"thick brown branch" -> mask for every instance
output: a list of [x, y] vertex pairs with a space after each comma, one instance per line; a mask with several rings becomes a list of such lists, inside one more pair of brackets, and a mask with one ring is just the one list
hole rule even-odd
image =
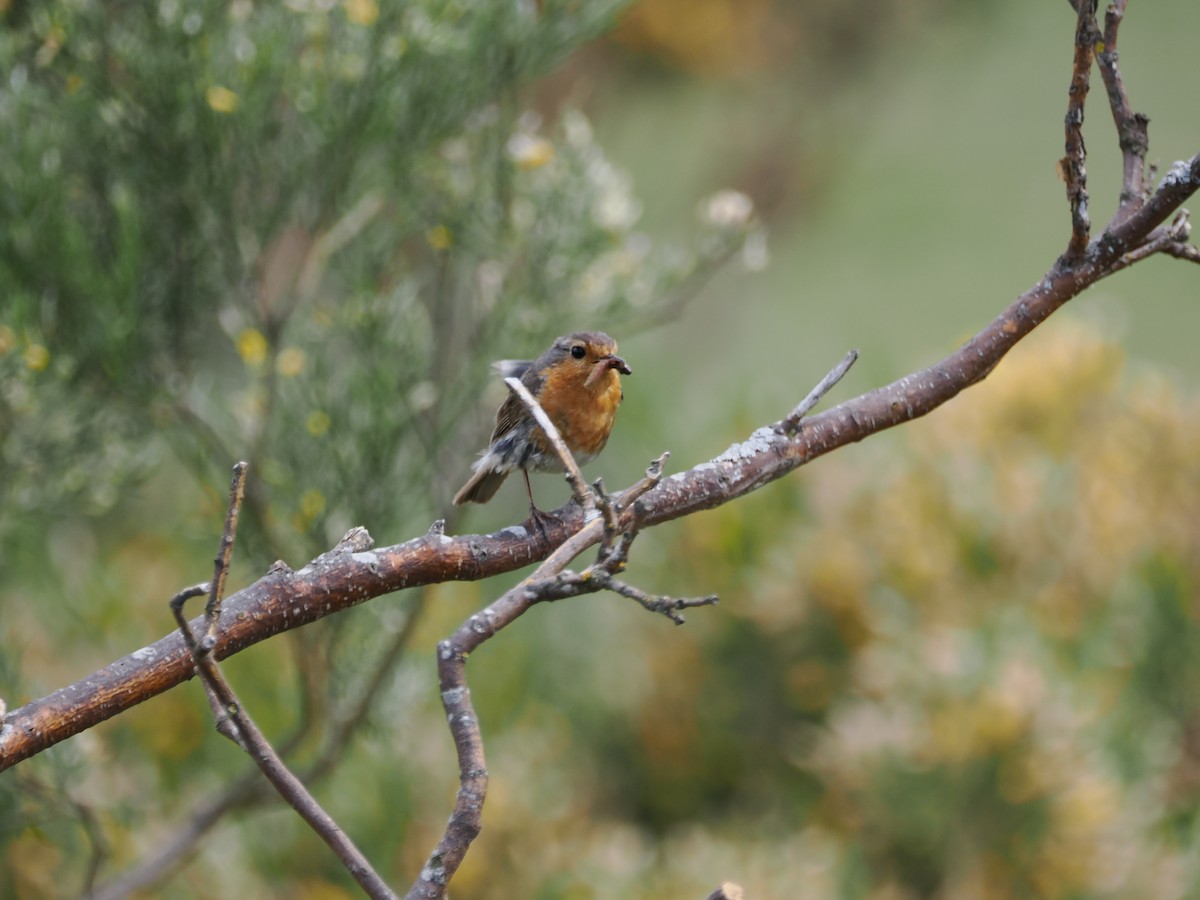
[[[1136, 260], [1155, 232], [1200, 186], [1200, 154], [1173, 166], [1155, 192], [1142, 204], [1132, 204], [1097, 238], [1089, 242], [1082, 123], [1091, 60], [1099, 37], [1093, 0], [1071, 0], [1078, 14], [1073, 72], [1066, 124], [1067, 152], [1063, 167], [1072, 206], [1073, 228], [1068, 250], [1041, 280], [959, 350], [934, 365], [804, 421], [793, 436], [794, 415], [759, 431], [717, 458], [664, 481], [636, 504], [642, 525], [650, 526], [733, 500], [834, 449], [925, 414], [985, 377], [1011, 347], [1064, 303], [1106, 275]], [[375, 550], [342, 545], [296, 572], [275, 570], [227, 600], [216, 625], [217, 658], [224, 658], [264, 639], [386, 593], [424, 584], [489, 577], [539, 561], [565, 541], [586, 545], [603, 537], [599, 521], [585, 523], [583, 510], [571, 505], [536, 535], [518, 526], [490, 535], [447, 536], [436, 531], [402, 544]], [[9, 712], [0, 725], [0, 771], [192, 677], [191, 660], [179, 634], [173, 633], [73, 684]], [[1174, 242], [1161, 246], [1162, 251], [1193, 260], [1196, 254]], [[1120, 0], [1105, 25], [1114, 40], [1122, 9]]]
[[[1118, 267], [1120, 258], [1139, 246], [1200, 187], [1200, 154], [1173, 166], [1146, 202], [1091, 242], [1084, 257], [1073, 265], [1061, 258], [1042, 279], [960, 349], [932, 366], [804, 420], [794, 437], [786, 434], [783, 421], [758, 431], [717, 458], [666, 479], [636, 504], [647, 527], [728, 502], [779, 478], [820, 455], [930, 412], [985, 376], [1016, 343], [1063, 304]], [[517, 525], [492, 534], [451, 537], [435, 532], [389, 547], [355, 552], [349, 546], [322, 556], [298, 571], [275, 571], [225, 600], [218, 629], [217, 658], [224, 658], [272, 636], [399, 589], [451, 580], [475, 580], [511, 571], [545, 558], [554, 548], [587, 526], [583, 510], [573, 504], [558, 511], [543, 533], [532, 534]], [[67, 687], [11, 711], [0, 728], [0, 771], [192, 677], [191, 661], [180, 635], [173, 633]], [[603, 532], [597, 517], [591, 543], [599, 541]]]

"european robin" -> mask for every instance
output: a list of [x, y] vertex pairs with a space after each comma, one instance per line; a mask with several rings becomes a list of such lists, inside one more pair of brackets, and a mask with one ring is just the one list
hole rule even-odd
[[[631, 369], [617, 353], [617, 344], [609, 335], [599, 332], [579, 332], [557, 338], [535, 361], [504, 360], [493, 366], [504, 377], [518, 377], [550, 418], [578, 463], [583, 464], [597, 456], [608, 440], [623, 393], [619, 374], [631, 375]], [[474, 474], [452, 499], [455, 506], [468, 502], [486, 503], [492, 498], [510, 472], [520, 468], [524, 476], [532, 515], [538, 516], [527, 474], [531, 471], [563, 471], [563, 466], [551, 443], [518, 396], [511, 393], [498, 410], [490, 444], [474, 466]]]

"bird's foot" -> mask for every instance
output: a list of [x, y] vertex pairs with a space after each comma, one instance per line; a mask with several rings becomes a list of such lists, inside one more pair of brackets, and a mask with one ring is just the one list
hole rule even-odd
[[553, 513], [543, 511], [530, 504], [530, 514], [527, 522], [532, 523], [543, 539], [548, 537], [546, 528], [550, 524], [558, 524], [559, 520]]

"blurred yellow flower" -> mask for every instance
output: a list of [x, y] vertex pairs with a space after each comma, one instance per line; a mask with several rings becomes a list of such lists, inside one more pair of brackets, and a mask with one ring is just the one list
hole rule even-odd
[[427, 240], [431, 247], [437, 250], [444, 250], [449, 248], [452, 243], [452, 236], [450, 231], [445, 225], [438, 225], [431, 229], [427, 233]]
[[305, 352], [301, 349], [296, 347], [287, 347], [280, 353], [276, 363], [276, 368], [279, 374], [285, 377], [293, 377], [302, 373], [306, 367], [307, 359]]
[[328, 430], [331, 424], [329, 415], [321, 410], [313, 410], [306, 419], [306, 428], [309, 433], [314, 436], [323, 436]]
[[303, 493], [300, 500], [300, 509], [302, 514], [306, 519], [311, 520], [317, 517], [325, 509], [325, 499], [323, 495], [319, 490], [312, 488]]
[[1055, 799], [1054, 810], [1055, 818], [1060, 829], [1069, 834], [1088, 834], [1112, 821], [1119, 811], [1120, 802], [1119, 791], [1116, 785], [1107, 779], [1095, 773], [1079, 775], [1076, 784], [1068, 786]]
[[212, 85], [206, 91], [205, 96], [208, 106], [216, 112], [224, 114], [232, 113], [237, 107], [239, 103], [239, 98], [237, 94], [228, 88], [218, 85]]
[[34, 371], [42, 371], [48, 366], [50, 359], [50, 354], [47, 348], [43, 345], [36, 343], [29, 344], [24, 353], [24, 359], [28, 368]]
[[0, 355], [4, 355], [15, 347], [17, 340], [16, 335], [9, 326], [0, 325]]
[[369, 26], [375, 23], [379, 15], [379, 8], [375, 0], [344, 0], [343, 4], [346, 17], [351, 23], [362, 26]]
[[259, 329], [249, 328], [242, 331], [238, 336], [236, 343], [237, 350], [242, 359], [248, 366], [255, 367], [262, 365], [266, 358], [268, 350], [268, 343], [266, 338]]

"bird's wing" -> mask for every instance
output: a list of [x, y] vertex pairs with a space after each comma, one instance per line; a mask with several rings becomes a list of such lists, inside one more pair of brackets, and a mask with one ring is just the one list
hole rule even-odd
[[[498, 410], [496, 416], [496, 423], [492, 438], [493, 443], [516, 429], [523, 418], [531, 418], [522, 400], [511, 391]], [[504, 364], [521, 367], [519, 374], [505, 374], [504, 377], [518, 377], [533, 396], [539, 398], [545, 378], [533, 365], [532, 361], [513, 361], [509, 360], [494, 364], [494, 368]]]
[[509, 395], [497, 411], [495, 427], [491, 439], [493, 444], [514, 430], [522, 419], [529, 415], [524, 404], [518, 396], [510, 391]]

